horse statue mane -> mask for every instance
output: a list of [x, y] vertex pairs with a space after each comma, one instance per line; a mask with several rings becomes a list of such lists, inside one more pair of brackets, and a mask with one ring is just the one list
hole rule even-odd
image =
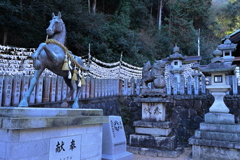
[[51, 39], [47, 38], [46, 42], [40, 44], [36, 51], [32, 54], [33, 64], [35, 69], [34, 76], [32, 77], [28, 91], [25, 93], [24, 97], [21, 101], [18, 106], [21, 107], [28, 107], [28, 101], [33, 89], [42, 73], [46, 68], [54, 73], [59, 76], [62, 76], [65, 82], [70, 89], [70, 90], [60, 107], [69, 107], [67, 102], [74, 92], [74, 88], [71, 81], [73, 80], [76, 81], [77, 87], [77, 93], [73, 103], [72, 108], [79, 108], [78, 102], [80, 93], [80, 87], [85, 84], [84, 77], [82, 73], [89, 70], [89, 68], [85, 67], [81, 58], [72, 54], [65, 46], [66, 32], [65, 24], [61, 18], [61, 14], [60, 11], [56, 17], [54, 13], [52, 15], [52, 19], [48, 28], [46, 29], [47, 37], [51, 37]]

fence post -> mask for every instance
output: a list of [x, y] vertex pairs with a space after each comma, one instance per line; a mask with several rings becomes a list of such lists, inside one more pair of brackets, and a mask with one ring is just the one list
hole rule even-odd
[[62, 82], [63, 84], [62, 80], [63, 82], [63, 78], [59, 76], [57, 76], [56, 89], [56, 96], [55, 101], [61, 101], [62, 99], [61, 100], [62, 90]]
[[185, 79], [183, 75], [181, 75], [180, 78], [180, 85], [179, 89], [181, 89], [179, 91], [181, 95], [185, 94]]
[[43, 83], [43, 101], [42, 99], [43, 103], [45, 103], [50, 101], [50, 84], [51, 80], [49, 76], [49, 74], [47, 74], [44, 76]]
[[128, 80], [126, 78], [124, 81], [123, 94], [124, 95], [128, 95]]
[[[226, 84], [229, 85], [230, 85], [230, 77], [228, 76], [226, 76]], [[230, 91], [226, 92], [227, 95], [231, 94], [230, 93]]]
[[3, 84], [4, 80], [4, 76], [2, 75], [0, 75], [0, 106], [2, 106], [3, 97], [3, 93], [4, 83]]
[[171, 95], [172, 86], [171, 85], [171, 78], [169, 76], [167, 79], [166, 87], [168, 96], [169, 95]]
[[5, 76], [4, 80], [3, 95], [3, 106], [9, 106], [11, 105], [12, 91], [12, 85], [13, 77], [11, 76]]
[[[30, 104], [34, 104], [36, 99], [36, 85], [35, 85], [32, 92], [30, 96], [29, 103]], [[33, 76], [32, 76], [28, 79], [30, 79], [30, 82], [31, 80]], [[39, 83], [39, 82], [38, 81], [38, 83]]]
[[107, 90], [107, 88], [105, 84], [106, 84], [105, 81], [105, 79], [101, 79], [101, 86], [102, 86], [100, 90], [101, 94], [101, 97], [104, 97], [105, 95], [105, 90]]
[[131, 95], [135, 95], [135, 87], [136, 89], [135, 80], [133, 76], [130, 81], [131, 87], [130, 85], [131, 89]]
[[50, 102], [55, 102], [56, 98], [56, 89], [57, 85], [56, 87], [57, 82], [57, 78], [54, 76], [55, 77], [51, 77], [51, 81], [50, 84], [51, 82], [50, 89]]
[[86, 78], [86, 97], [84, 98], [89, 98], [90, 88], [90, 79], [88, 78]]
[[22, 80], [21, 87], [21, 98], [22, 100], [29, 87], [29, 81], [30, 77], [25, 75], [24, 77], [23, 75], [21, 82]]
[[199, 94], [199, 77], [198, 76], [194, 76], [194, 94], [197, 95]]
[[21, 78], [19, 76], [15, 76], [14, 78], [13, 76], [13, 81], [12, 96], [12, 104], [13, 106], [17, 106], [18, 105], [20, 101], [20, 97], [21, 83]]
[[232, 86], [233, 94], [238, 94], [238, 81], [236, 75], [233, 75], [232, 78]]
[[119, 95], [123, 95], [124, 90], [123, 92], [124, 89], [123, 88], [123, 82], [120, 78], [119, 80]]
[[207, 77], [203, 76], [201, 78], [201, 94], [206, 94], [206, 78]]
[[135, 91], [138, 96], [140, 93], [140, 81], [142, 80], [138, 79], [136, 81], [136, 91]]
[[36, 103], [42, 103], [43, 91], [43, 78], [44, 77], [40, 76], [36, 87]]
[[178, 84], [177, 77], [173, 77], [173, 94], [176, 95], [178, 94]]
[[[86, 84], [81, 86], [81, 92], [80, 90], [81, 94], [80, 92], [81, 98], [81, 99], [85, 99], [86, 97], [86, 88], [87, 82]], [[85, 82], [86, 82], [86, 81], [85, 80]]]
[[190, 75], [187, 79], [187, 93], [188, 95], [192, 95], [192, 78]]
[[90, 98], [94, 98], [95, 96], [95, 79], [91, 77], [90, 80]]
[[62, 88], [61, 101], [62, 101], [66, 98], [67, 94], [68, 87], [63, 78], [61, 79], [63, 79], [62, 82]]

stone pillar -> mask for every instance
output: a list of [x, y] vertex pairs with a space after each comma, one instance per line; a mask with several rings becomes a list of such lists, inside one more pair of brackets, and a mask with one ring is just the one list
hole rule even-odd
[[234, 76], [233, 74], [232, 79], [232, 90], [234, 95], [238, 94], [238, 79], [235, 74]]
[[95, 96], [95, 79], [91, 78], [90, 79], [90, 98], [94, 98]]
[[62, 84], [63, 78], [59, 76], [57, 77], [56, 88], [56, 101], [59, 101], [57, 102], [61, 101], [62, 89]]
[[207, 77], [203, 76], [201, 78], [201, 92], [202, 94], [206, 94], [206, 78]]
[[43, 78], [41, 75], [36, 86], [36, 103], [42, 103], [43, 88]]
[[[29, 99], [29, 104], [34, 104], [36, 99], [36, 86], [34, 87]], [[30, 80], [32, 78], [31, 76]]]
[[179, 88], [177, 77], [173, 77], [173, 94], [176, 95], [178, 94], [178, 86]]
[[185, 93], [185, 79], [183, 75], [182, 74], [180, 78], [180, 82], [179, 93], [182, 95], [186, 94]]
[[194, 76], [194, 93], [195, 95], [199, 95], [199, 77], [198, 76]]
[[102, 85], [101, 89], [100, 93], [101, 91], [101, 97], [105, 97], [106, 96], [105, 93], [107, 91], [107, 87], [105, 81], [107, 80], [105, 79], [101, 79], [101, 87]]
[[20, 93], [21, 89], [21, 78], [19, 76], [15, 76], [17, 77], [14, 77], [13, 81], [12, 96], [12, 105], [14, 106], [18, 106], [19, 102], [20, 102], [20, 98], [21, 92]]
[[21, 82], [22, 80], [21, 87], [21, 98], [22, 100], [29, 87], [29, 85], [30, 77], [28, 76], [23, 76]]
[[46, 74], [43, 80], [43, 103], [49, 102], [50, 100], [50, 86], [51, 80], [49, 76], [47, 75]]
[[86, 78], [86, 92], [85, 90], [86, 94], [86, 97], [84, 98], [89, 98], [90, 96], [90, 78]]
[[12, 89], [13, 77], [11, 76], [5, 76], [4, 79], [3, 95], [3, 106], [10, 106], [11, 104], [12, 93]]
[[50, 92], [50, 102], [55, 102], [56, 100], [56, 91], [57, 85], [56, 87], [57, 83], [57, 77], [51, 77], [51, 81]]
[[86, 85], [82, 85], [81, 88], [81, 94], [80, 94], [82, 99], [85, 99], [86, 97], [86, 87], [87, 83]]
[[3, 82], [4, 78], [1, 74], [0, 76], [0, 106], [2, 106], [3, 97], [3, 93], [4, 83], [3, 84], [4, 80]]
[[61, 99], [62, 101], [66, 98], [67, 94], [68, 87], [64, 80], [62, 82], [62, 88]]
[[94, 97], [96, 98], [100, 96], [98, 95], [99, 89], [99, 79], [94, 79], [95, 83], [94, 87], [95, 85], [95, 93], [94, 91], [95, 95]]
[[136, 82], [136, 95], [139, 95], [140, 93], [140, 79], [137, 79]]
[[189, 76], [187, 79], [187, 93], [188, 95], [192, 95], [192, 78]]
[[170, 76], [169, 78], [168, 76], [166, 86], [167, 90], [167, 94], [170, 95], [171, 95], [172, 91], [171, 80]]

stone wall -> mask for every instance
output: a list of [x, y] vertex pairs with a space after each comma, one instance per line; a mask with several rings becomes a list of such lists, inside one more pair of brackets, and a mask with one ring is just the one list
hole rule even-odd
[[[166, 120], [172, 122], [173, 126], [172, 134], [176, 135], [177, 139], [178, 145], [184, 146], [188, 146], [188, 139], [193, 135], [195, 130], [199, 128], [199, 124], [204, 121], [204, 114], [209, 112], [209, 108], [212, 104], [214, 100], [213, 95], [173, 95], [174, 102], [166, 105]], [[121, 115], [125, 127], [125, 131], [127, 136], [127, 141], [130, 134], [134, 133], [133, 121], [140, 120], [141, 118], [141, 104], [134, 102], [134, 96], [111, 96], [111, 97], [87, 99], [81, 100], [80, 105], [82, 108], [103, 109], [103, 115]], [[225, 98], [225, 103], [229, 108], [231, 113], [235, 115], [235, 120], [238, 124], [240, 121], [240, 95], [227, 95]], [[51, 104], [42, 104], [42, 107], [54, 107], [56, 103]]]

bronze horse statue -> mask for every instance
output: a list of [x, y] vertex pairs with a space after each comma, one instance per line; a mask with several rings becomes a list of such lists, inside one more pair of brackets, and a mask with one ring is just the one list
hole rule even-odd
[[[62, 70], [62, 67], [64, 63], [66, 53], [65, 50], [60, 45], [64, 46], [65, 42], [66, 34], [66, 30], [65, 25], [62, 19], [61, 18], [61, 14], [60, 11], [56, 17], [53, 12], [52, 17], [52, 19], [49, 26], [46, 30], [47, 36], [50, 36], [52, 40], [57, 42], [60, 44], [48, 43], [41, 43], [37, 49], [32, 55], [33, 63], [33, 65], [35, 69], [34, 75], [31, 80], [30, 82], [30, 86], [26, 93], [25, 93], [24, 97], [21, 101], [18, 106], [21, 107], [28, 107], [28, 101], [31, 94], [40, 76], [44, 70], [46, 68], [53, 72], [54, 73], [59, 76], [62, 76], [64, 80], [68, 87], [70, 87], [70, 90], [66, 97], [61, 105], [61, 107], [68, 107], [68, 103], [67, 102], [69, 98], [73, 95], [75, 89], [74, 88], [72, 84], [72, 80], [68, 78], [69, 71]], [[79, 108], [78, 102], [80, 93], [80, 88], [77, 84], [77, 93], [73, 103], [72, 108]], [[76, 63], [81, 66], [81, 70], [90, 70], [86, 67], [85, 67], [81, 58], [76, 56], [73, 56], [75, 60]]]

